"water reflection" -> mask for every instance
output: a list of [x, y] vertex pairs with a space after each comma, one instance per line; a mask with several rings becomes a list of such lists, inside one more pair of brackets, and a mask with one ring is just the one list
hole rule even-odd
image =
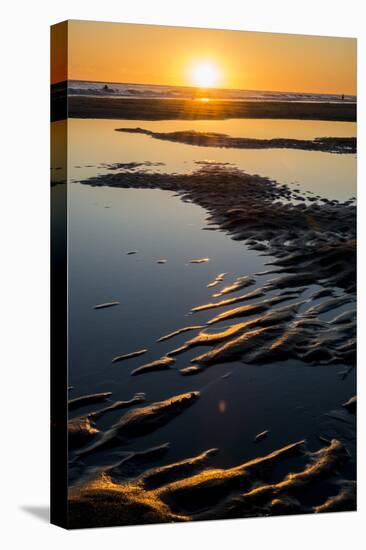
[[[211, 300], [212, 290], [208, 285], [221, 273], [233, 282], [237, 277], [265, 270], [268, 260], [221, 232], [203, 231], [206, 213], [197, 205], [184, 203], [169, 193], [158, 190], [95, 188], [70, 182], [69, 196], [69, 384], [75, 387], [76, 396], [112, 390], [114, 399], [128, 399], [138, 392], [145, 392], [150, 403], [187, 391], [200, 390], [201, 396], [195, 407], [154, 433], [145, 437], [140, 449], [170, 441], [169, 460], [181, 459], [214, 447], [221, 448], [214, 465], [226, 467], [258, 455], [258, 449], [253, 442], [254, 435], [270, 427], [273, 438], [261, 441], [261, 451], [265, 453], [298, 438], [299, 434], [309, 434], [310, 443], [317, 444], [314, 426], [326, 411], [336, 408], [354, 393], [354, 373], [342, 381], [334, 367], [310, 368], [299, 361], [288, 361], [259, 368], [235, 362], [230, 364], [230, 377], [227, 364], [218, 365], [201, 373], [198, 377], [183, 377], [177, 371], [188, 366], [195, 351], [179, 356], [173, 368], [167, 372], [155, 372], [143, 377], [131, 377], [129, 372], [143, 363], [138, 356], [126, 362], [112, 364], [112, 358], [134, 350], [147, 349], [142, 361], [147, 363], [167, 353], [172, 347], [170, 340], [157, 342], [162, 336], [192, 323], [190, 308]], [[169, 131], [194, 128], [199, 131], [217, 131], [247, 137], [314, 137], [322, 135], [353, 135], [353, 124], [300, 121], [168, 121], [156, 122], [71, 119], [69, 123], [69, 178], [78, 180], [107, 170], [102, 163], [151, 161], [166, 163], [150, 169], [171, 172], [187, 172], [198, 167], [196, 163], [208, 160], [231, 162], [248, 172], [273, 177], [282, 182], [298, 181], [301, 187], [334, 198], [347, 198], [355, 193], [355, 164], [353, 156], [286, 150], [252, 151], [205, 148], [153, 140], [146, 136], [116, 133], [113, 129], [123, 126], [143, 126], [154, 130]], [[93, 309], [93, 305], [119, 301], [118, 307]], [[175, 336], [174, 346], [182, 345], [186, 338], [185, 333]], [[195, 265], [189, 260], [209, 257], [210, 261]], [[210, 312], [194, 319], [194, 323], [204, 323]], [[112, 413], [109, 422], [115, 421], [121, 415]], [[260, 285], [266, 283], [266, 277], [261, 277]], [[108, 425], [101, 420], [101, 429]]]
[[310, 138], [329, 135], [340, 136], [355, 135], [355, 123], [313, 121], [253, 120], [197, 121], [142, 121], [71, 119], [69, 123], [69, 178], [78, 180], [93, 176], [97, 173], [104, 173], [108, 171], [102, 164], [149, 161], [150, 162], [163, 162], [164, 165], [150, 168], [157, 171], [185, 173], [196, 169], [202, 161], [230, 162], [246, 172], [270, 177], [280, 182], [298, 185], [302, 189], [333, 199], [346, 200], [356, 194], [356, 168], [355, 155], [339, 155], [320, 152], [279, 149], [261, 150], [243, 150], [200, 147], [165, 141], [161, 142], [144, 135], [115, 132], [114, 129], [120, 127], [141, 127], [164, 132], [194, 128], [198, 131], [213, 131], [227, 133], [231, 135], [262, 138], [279, 137]]
[[[160, 337], [180, 328], [197, 322], [202, 323], [212, 314], [208, 311], [193, 319], [187, 315], [192, 307], [210, 300], [213, 289], [206, 285], [220, 273], [227, 272], [228, 282], [239, 276], [263, 270], [268, 259], [246, 249], [243, 243], [234, 241], [222, 232], [201, 231], [206, 213], [198, 206], [185, 203], [165, 191], [99, 188], [71, 183], [69, 187], [69, 384], [75, 387], [75, 395], [85, 395], [97, 392], [112, 391], [114, 400], [125, 400], [140, 392], [146, 392], [148, 401], [155, 402], [186, 391], [201, 390], [201, 396], [195, 405], [172, 423], [145, 437], [138, 449], [170, 442], [169, 460], [178, 460], [213, 447], [221, 448], [214, 463], [225, 467], [259, 455], [253, 440], [255, 434], [269, 428], [276, 436], [260, 443], [264, 453], [298, 438], [299, 434], [312, 434], [315, 420], [347, 399], [354, 392], [354, 375], [341, 381], [334, 367], [311, 368], [298, 361], [269, 365], [263, 368], [232, 362], [228, 378], [228, 365], [218, 365], [201, 373], [198, 377], [183, 377], [177, 371], [188, 366], [196, 350], [177, 357], [176, 363], [170, 371], [154, 372], [145, 376], [130, 377], [131, 370], [163, 355], [186, 340], [186, 333], [176, 335], [174, 341], [156, 342]], [[149, 349], [145, 355], [120, 363], [111, 363], [114, 356], [143, 348]], [[119, 307], [94, 310], [93, 304], [119, 300]], [[100, 419], [101, 429], [121, 416], [117, 410], [108, 420]], [[191, 264], [189, 259], [210, 256], [210, 262]], [[169, 260], [164, 266], [155, 263], [161, 256]], [[127, 255], [130, 250], [138, 250], [137, 254]], [[267, 277], [262, 277], [258, 284], [264, 284]]]
[[51, 185], [53, 185], [66, 182], [67, 176], [67, 120], [60, 120], [62, 121], [52, 122], [50, 127], [51, 135], [51, 147], [50, 151], [51, 171]]

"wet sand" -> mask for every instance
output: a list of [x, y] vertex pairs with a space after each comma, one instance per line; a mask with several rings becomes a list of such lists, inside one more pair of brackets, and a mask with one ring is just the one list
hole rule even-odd
[[[166, 459], [171, 439], [162, 434], [158, 445], [146, 442], [145, 437], [161, 430], [177, 418], [194, 412], [204, 398], [205, 389], [195, 385], [210, 369], [217, 370], [222, 380], [231, 373], [221, 374], [220, 365], [238, 362], [245, 368], [296, 361], [315, 369], [342, 365], [344, 378], [356, 367], [356, 207], [353, 198], [342, 202], [304, 193], [294, 187], [236, 169], [230, 164], [201, 161], [192, 173], [164, 173], [157, 170], [161, 163], [123, 162], [103, 165], [106, 173], [80, 181], [84, 185], [131, 189], [159, 189], [176, 193], [181, 200], [199, 205], [208, 213], [206, 230], [222, 231], [267, 259], [268, 269], [258, 273], [246, 272], [245, 263], [239, 276], [231, 276], [223, 265], [215, 278], [208, 278], [204, 288], [212, 289], [210, 299], [194, 305], [187, 314], [195, 317], [161, 333], [157, 340], [158, 354], [152, 358], [139, 357], [148, 351], [143, 341], [126, 353], [110, 358], [113, 368], [122, 370], [142, 384], [130, 395], [117, 400], [110, 391], [70, 395], [69, 446], [70, 451], [69, 494], [70, 527], [119, 525], [320, 512], [356, 509], [354, 453], [356, 398], [351, 394], [333, 410], [328, 411], [314, 427], [315, 444], [304, 440], [310, 435], [297, 425], [295, 436], [285, 441], [271, 440], [274, 427], [265, 424], [254, 431], [251, 441], [256, 447], [255, 458], [247, 458], [245, 448], [230, 467], [218, 467], [214, 457], [222, 451], [221, 444], [211, 441], [190, 454], [181, 453], [178, 460]], [[136, 120], [223, 120], [228, 118], [289, 119], [343, 121], [356, 121], [356, 105], [351, 103], [305, 103], [103, 98], [70, 96], [68, 105], [70, 117]], [[138, 128], [119, 128], [120, 131], [147, 135], [154, 139], [198, 146], [249, 149], [286, 148], [342, 154], [356, 153], [356, 139], [352, 137], [324, 137], [310, 140], [289, 138], [257, 139], [206, 132], [159, 132]], [[144, 403], [151, 377], [175, 377], [172, 391]], [[102, 300], [95, 315], [114, 313], [116, 303]], [[192, 269], [202, 270], [211, 258], [191, 256]], [[179, 389], [179, 380], [188, 382], [189, 388]], [[139, 258], [138, 250], [130, 250], [126, 255]], [[106, 376], [106, 390], [114, 390]], [[119, 409], [128, 409], [117, 416]]]
[[232, 137], [225, 134], [192, 131], [164, 132], [155, 132], [145, 129], [137, 127], [138, 128], [117, 128], [116, 131], [121, 132], [139, 134], [143, 134], [159, 140], [176, 142], [203, 147], [236, 148], [241, 149], [297, 149], [311, 151], [318, 151], [342, 154], [355, 154], [357, 141], [356, 138], [348, 137], [319, 137], [312, 140], [305, 140], [285, 138], [261, 139], [257, 139], [242, 137]]
[[[264, 286], [241, 296], [198, 305], [190, 311], [196, 315], [205, 310], [220, 308], [241, 302], [249, 302], [221, 312], [206, 321], [206, 327], [220, 323], [250, 317], [248, 322], [241, 322], [215, 334], [202, 332], [179, 348], [168, 352], [166, 357], [135, 369], [133, 375], [167, 368], [172, 361], [171, 356], [196, 346], [214, 346], [211, 350], [190, 360], [195, 369], [183, 370], [182, 374], [197, 374], [209, 366], [239, 359], [245, 363], [266, 363], [294, 358], [310, 363], [323, 364], [339, 363], [354, 366], [356, 357], [355, 344], [356, 330], [355, 317], [356, 263], [356, 209], [353, 199], [343, 203], [317, 198], [307, 203], [305, 197], [283, 185], [263, 177], [250, 175], [233, 168], [210, 164], [191, 174], [131, 173], [121, 172], [102, 175], [86, 180], [87, 185], [120, 187], [159, 188], [177, 192], [181, 198], [201, 205], [210, 213], [208, 222], [227, 232], [234, 239], [244, 241], [248, 247], [272, 258], [271, 268], [263, 273], [275, 275]], [[214, 293], [212, 297], [217, 299], [252, 285], [263, 275], [259, 272], [256, 277], [244, 275]], [[337, 317], [330, 321], [325, 321], [322, 315], [347, 305], [350, 311], [342, 318]], [[303, 295], [309, 286], [319, 284], [323, 289], [304, 301]], [[294, 198], [304, 200], [298, 205], [290, 201]], [[325, 297], [320, 304], [312, 303], [320, 297]]]
[[[179, 375], [199, 378], [205, 369], [233, 361], [257, 365], [296, 359], [317, 367], [332, 364], [355, 368], [355, 267], [356, 211], [353, 199], [343, 203], [317, 197], [312, 201], [288, 186], [226, 166], [210, 164], [188, 175], [117, 171], [84, 180], [85, 185], [130, 188], [157, 188], [176, 192], [182, 200], [197, 203], [208, 211], [208, 224], [270, 258], [268, 270], [250, 276], [246, 273], [234, 279], [223, 273], [207, 283], [207, 287], [222, 285], [213, 289], [212, 302], [199, 304], [190, 311], [198, 322], [161, 336], [160, 342], [173, 339], [181, 333], [197, 330], [197, 334], [155, 361], [144, 363], [130, 371], [130, 375], [155, 376], [155, 372], [175, 370], [175, 357], [196, 347], [206, 348], [188, 361], [186, 367], [175, 372]], [[203, 449], [200, 454], [167, 463], [164, 457], [170, 442], [136, 451], [131, 450], [130, 443], [159, 429], [195, 406], [201, 395], [199, 391], [192, 391], [142, 406], [143, 395], [121, 402], [113, 402], [111, 395], [90, 395], [78, 398], [80, 404], [111, 400], [111, 405], [95, 411], [91, 410], [70, 420], [69, 437], [71, 457], [69, 502], [70, 527], [118, 525], [321, 512], [356, 509], [354, 470], [346, 466], [354, 460], [348, 449], [354, 447], [356, 400], [352, 395], [335, 410], [328, 412], [323, 422], [316, 428], [319, 440], [318, 447], [309, 448], [303, 434], [283, 447], [273, 446], [270, 453], [261, 453], [260, 447], [271, 435], [267, 427], [253, 436], [258, 449], [256, 458], [228, 468], [213, 468], [210, 463], [220, 448]], [[126, 407], [132, 408], [105, 430], [98, 425], [98, 414]], [[114, 462], [106, 466], [95, 466], [95, 456], [116, 451]], [[253, 291], [249, 287], [269, 273], [274, 276]], [[220, 312], [202, 323], [200, 313], [213, 309]], [[307, 291], [315, 283], [322, 288], [309, 295]]]
[[[73, 488], [69, 494], [69, 528], [169, 522], [291, 514], [354, 510], [356, 505], [355, 481], [342, 478], [339, 472], [350, 459], [347, 449], [340, 439], [324, 439], [316, 451], [310, 451], [305, 440], [300, 440], [266, 454], [233, 467], [224, 469], [210, 467], [211, 458], [220, 451], [216, 448], [208, 449], [195, 456], [161, 466], [153, 466], [154, 462], [164, 456], [169, 447], [167, 443], [137, 452], [130, 452], [121, 460], [117, 460], [113, 465], [98, 473], [95, 479]], [[180, 414], [200, 396], [197, 392], [172, 397], [162, 402], [135, 409], [127, 413], [99, 441], [78, 454], [83, 458], [89, 451], [97, 451], [106, 446], [116, 446], [156, 429]], [[87, 418], [79, 423], [91, 439], [98, 437], [98, 430]], [[267, 435], [267, 431], [256, 435], [257, 445]], [[345, 413], [344, 422], [348, 425], [351, 413]], [[294, 459], [297, 463], [296, 471], [291, 470]], [[324, 491], [324, 496], [319, 498], [319, 491]], [[329, 495], [329, 485], [332, 489]]]
[[[356, 208], [353, 198], [343, 203], [313, 196], [308, 199], [299, 191], [264, 177], [247, 174], [237, 169], [211, 163], [191, 174], [171, 174], [138, 172], [132, 173], [124, 171], [97, 176], [84, 181], [87, 185], [129, 188], [157, 188], [176, 192], [184, 200], [199, 204], [209, 212], [209, 223], [229, 233], [233, 239], [246, 241], [249, 247], [276, 258], [275, 266], [278, 273], [287, 273], [272, 282], [273, 288], [297, 287], [317, 282], [329, 287], [337, 286], [351, 292], [355, 291]], [[238, 281], [234, 288], [243, 288]], [[301, 202], [296, 205], [293, 200]]]
[[[293, 102], [226, 101], [220, 100], [202, 101], [198, 100], [109, 98], [73, 96], [68, 96], [68, 116], [72, 118], [103, 118], [133, 120], [170, 120], [174, 119], [199, 120], [220, 120], [230, 118], [266, 118], [316, 120], [343, 121], [356, 121], [356, 104], [344, 102], [339, 103]], [[55, 108], [54, 120], [57, 120], [57, 109]]]

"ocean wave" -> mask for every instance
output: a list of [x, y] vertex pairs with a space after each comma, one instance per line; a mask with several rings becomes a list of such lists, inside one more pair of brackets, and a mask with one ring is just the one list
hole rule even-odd
[[352, 102], [356, 102], [356, 97], [351, 95], [346, 95], [307, 93], [265, 91], [247, 90], [217, 89], [203, 90], [198, 88], [174, 86], [148, 85], [125, 83], [93, 82], [91, 81], [78, 81], [70, 80], [68, 83], [68, 95], [103, 97], [115, 97], [173, 99], [195, 99], [205, 97], [212, 99], [239, 101], [280, 101], [303, 102], [337, 102], [341, 101]]

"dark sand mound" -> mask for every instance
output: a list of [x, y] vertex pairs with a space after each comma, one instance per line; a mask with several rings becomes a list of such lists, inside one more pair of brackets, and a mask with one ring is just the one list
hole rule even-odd
[[232, 137], [228, 135], [219, 133], [190, 131], [162, 132], [156, 132], [137, 127], [138, 128], [117, 128], [116, 131], [128, 133], [143, 134], [156, 139], [181, 143], [204, 147], [234, 148], [245, 149], [268, 149], [272, 148], [281, 149], [295, 149], [343, 154], [355, 154], [357, 147], [357, 140], [353, 137], [319, 137], [312, 140], [305, 140], [285, 138], [259, 139], [240, 137]]
[[118, 482], [130, 480], [139, 476], [146, 471], [148, 471], [156, 461], [160, 461], [166, 454], [171, 446], [168, 442], [160, 445], [140, 451], [131, 451], [119, 462], [106, 469], [106, 473], [113, 479], [119, 480]]
[[[262, 313], [248, 321], [236, 324], [220, 332], [211, 334], [203, 331], [177, 349], [171, 351], [170, 355], [181, 353], [193, 347], [200, 346], [213, 346], [210, 351], [193, 358], [190, 362], [203, 368], [211, 365], [238, 360], [248, 364], [262, 364], [280, 360], [297, 359], [313, 364], [342, 364], [354, 366], [356, 359], [355, 339], [356, 335], [356, 325], [355, 320], [335, 325], [332, 320], [326, 321], [318, 318], [315, 313], [329, 310], [330, 306], [324, 303], [319, 306], [311, 307], [301, 313], [298, 310], [308, 302], [302, 301], [277, 308], [272, 306], [276, 298], [227, 311], [208, 321], [208, 325], [236, 317], [244, 317], [250, 313]], [[333, 306], [339, 306], [350, 299], [342, 297], [334, 299]], [[281, 298], [286, 299], [285, 295]]]
[[219, 297], [226, 294], [236, 292], [236, 291], [251, 285], [254, 284], [255, 280], [253, 277], [249, 276], [242, 276], [236, 279], [236, 280], [233, 284], [228, 286], [224, 288], [218, 292], [213, 294], [213, 297]]
[[[209, 365], [236, 360], [256, 364], [296, 358], [312, 364], [342, 363], [354, 367], [356, 357], [355, 340], [356, 333], [355, 318], [352, 313], [342, 317], [337, 310], [348, 303], [353, 304], [356, 285], [356, 210], [353, 201], [327, 201], [296, 204], [289, 200], [299, 197], [299, 191], [259, 176], [252, 176], [227, 166], [208, 165], [189, 175], [172, 174], [116, 173], [99, 176], [82, 182], [91, 185], [107, 185], [116, 187], [159, 188], [176, 191], [183, 199], [197, 203], [209, 211], [209, 221], [229, 233], [233, 239], [246, 241], [247, 246], [271, 257], [272, 270], [265, 273], [278, 274], [263, 286], [243, 295], [196, 306], [192, 311], [195, 315], [212, 308], [226, 308], [222, 312], [205, 322], [208, 326], [238, 318], [249, 318], [248, 322], [240, 323], [213, 334], [204, 331], [178, 348], [166, 353], [171, 357], [196, 346], [212, 346], [211, 350], [192, 359], [193, 366], [180, 369], [182, 375], [196, 375]], [[255, 283], [256, 277], [243, 275], [214, 294], [213, 299], [236, 292]], [[318, 293], [304, 301], [302, 294], [307, 287], [315, 284], [322, 286]], [[138, 368], [136, 373], [167, 367], [159, 361]], [[335, 310], [334, 320], [325, 321], [323, 316]], [[231, 309], [226, 306], [245, 301], [249, 303]], [[321, 298], [321, 303], [313, 302]]]
[[[283, 295], [281, 296], [276, 296], [272, 298], [258, 302], [247, 305], [241, 306], [224, 312], [209, 320], [206, 324], [210, 325], [237, 317], [244, 317], [249, 316], [271, 310], [272, 306], [288, 300], [288, 295]], [[291, 294], [291, 298], [293, 297]]]
[[[197, 456], [150, 470], [125, 482], [118, 478], [118, 473], [103, 473], [94, 481], [72, 489], [69, 495], [70, 527], [103, 526], [258, 516], [281, 514], [320, 512], [333, 508], [340, 510], [354, 509], [355, 495], [353, 484], [342, 480], [337, 471], [350, 457], [340, 440], [334, 439], [316, 452], [308, 452], [304, 440], [294, 443], [235, 467], [224, 469], [207, 469], [206, 464], [218, 449], [210, 449]], [[291, 472], [291, 464], [294, 457], [302, 464], [295, 472]], [[323, 488], [325, 500], [319, 502], [319, 488]], [[316, 489], [309, 498], [309, 489]]]
[[[265, 295], [264, 289], [260, 288], [257, 289], [244, 295], [226, 299], [216, 302], [212, 302], [198, 306], [191, 309], [192, 313], [225, 306], [240, 302], [247, 301], [251, 300], [255, 298], [262, 297]], [[218, 293], [213, 296], [218, 296]]]
[[212, 281], [207, 284], [207, 288], [210, 288], [216, 286], [222, 282], [227, 274], [228, 273], [224, 272], [217, 275]]
[[314, 513], [323, 513], [345, 511], [352, 511], [356, 510], [356, 482], [354, 481], [344, 480], [340, 485], [339, 493], [334, 496], [329, 497], [324, 503], [314, 508]]
[[182, 333], [187, 332], [194, 330], [201, 329], [199, 328], [204, 328], [203, 325], [193, 325], [191, 326], [183, 327], [163, 336], [158, 339], [157, 342], [162, 342], [172, 338]]
[[129, 400], [122, 400], [116, 401], [110, 405], [99, 410], [88, 413], [87, 418], [94, 420], [98, 419], [108, 413], [123, 409], [128, 408], [137, 404], [145, 401], [146, 397], [145, 393], [141, 392], [134, 395], [134, 397]]
[[95, 309], [102, 309], [116, 306], [120, 304], [120, 302], [119, 301], [115, 301], [113, 302], [109, 302], [101, 304], [96, 305], [92, 308]]
[[70, 411], [90, 404], [102, 402], [106, 401], [112, 394], [111, 392], [102, 392], [104, 393], [99, 393], [81, 396], [68, 401], [68, 410]]
[[99, 440], [95, 442], [92, 446], [80, 451], [79, 456], [84, 456], [94, 452], [115, 447], [127, 442], [131, 439], [143, 436], [155, 430], [169, 422], [176, 416], [180, 414], [188, 407], [192, 405], [199, 396], [199, 392], [195, 391], [188, 393], [174, 396], [161, 402], [153, 403], [144, 407], [136, 408], [128, 412], [116, 423], [107, 431], [103, 435]]
[[140, 356], [144, 354], [148, 351], [145, 347], [144, 349], [139, 350], [129, 353], [117, 356], [112, 359], [112, 363], [115, 363], [127, 360]]
[[192, 174], [147, 174], [142, 172], [128, 173], [112, 173], [90, 178], [81, 183], [96, 186], [107, 186], [127, 188], [158, 188], [178, 192], [183, 200], [189, 200], [198, 204], [210, 212], [209, 222], [218, 226], [230, 234], [233, 239], [246, 241], [250, 248], [257, 249], [260, 243], [262, 253], [276, 258], [274, 263], [279, 273], [286, 273], [282, 277], [273, 282], [273, 288], [284, 288], [288, 286], [301, 286], [318, 282], [326, 287], [339, 287], [351, 293], [355, 292], [356, 222], [356, 208], [352, 201], [342, 203], [325, 199], [321, 204], [316, 202], [296, 204], [288, 201], [300, 197], [299, 191], [294, 191], [287, 185], [281, 185], [267, 178], [247, 174], [239, 170], [228, 167], [211, 165], [203, 167]]
[[169, 369], [169, 366], [175, 362], [174, 358], [164, 356], [159, 359], [143, 365], [135, 369], [130, 374], [134, 376], [145, 373]]
[[113, 163], [103, 163], [98, 166], [100, 168], [106, 168], [109, 170], [124, 170], [133, 171], [142, 168], [149, 168], [158, 166], [162, 166], [165, 164], [161, 162], [142, 161], [144, 162], [135, 162]]
[[[89, 412], [85, 415], [70, 419], [68, 422], [68, 440], [70, 449], [81, 447], [93, 440], [100, 432], [95, 423], [99, 419], [106, 414], [114, 411], [131, 407], [144, 401], [146, 397], [144, 393], [136, 393], [130, 400], [122, 401], [123, 400], [116, 401], [106, 407], [93, 411]], [[75, 409], [93, 404], [98, 404], [103, 402], [111, 396], [113, 392], [104, 392], [106, 393], [88, 395], [77, 398], [68, 402], [68, 409], [69, 413]]]
[[[255, 365], [295, 359], [314, 365], [340, 364], [352, 370], [355, 364], [355, 272], [356, 248], [355, 207], [353, 202], [323, 201], [298, 204], [288, 201], [301, 196], [288, 187], [258, 176], [252, 176], [226, 166], [205, 165], [201, 170], [187, 175], [116, 171], [81, 182], [92, 186], [106, 185], [125, 188], [159, 188], [177, 192], [182, 199], [197, 203], [209, 211], [209, 222], [248, 246], [270, 257], [271, 269], [253, 276], [244, 274], [213, 295], [209, 302], [191, 308], [196, 318], [216, 307], [220, 312], [203, 323], [179, 329], [162, 337], [163, 341], [190, 330], [203, 330], [159, 359], [138, 367], [137, 373], [169, 368], [175, 356], [197, 347], [203, 349], [177, 373], [186, 376], [196, 375], [212, 365], [236, 360]], [[260, 448], [265, 442], [258, 443], [258, 457], [237, 466], [226, 468], [215, 467], [217, 449], [209, 449], [189, 458], [167, 461], [168, 443], [132, 452], [129, 445], [172, 421], [196, 401], [199, 392], [190, 392], [141, 407], [135, 407], [136, 396], [129, 401], [134, 408], [104, 431], [96, 423], [99, 416], [119, 407], [116, 403], [70, 421], [69, 429], [75, 451], [70, 466], [71, 487], [69, 494], [70, 527], [121, 525], [348, 510], [355, 510], [354, 454], [356, 398], [352, 398], [341, 407], [322, 416], [312, 435], [322, 441], [321, 449], [313, 441], [311, 451], [303, 439], [259, 457]], [[258, 282], [258, 278], [269, 274], [274, 276], [253, 291], [242, 289]]]
[[80, 447], [90, 442], [100, 433], [93, 420], [86, 417], [82, 417], [69, 420], [68, 425], [68, 437], [69, 449], [72, 449], [76, 447]]
[[[304, 439], [232, 467], [222, 468], [212, 466], [219, 449], [212, 448], [188, 458], [167, 462], [165, 456], [170, 447], [167, 442], [138, 451], [128, 450], [130, 441], [156, 430], [179, 415], [197, 399], [199, 392], [190, 392], [142, 407], [135, 407], [105, 432], [98, 429], [95, 422], [100, 416], [97, 411], [69, 421], [69, 441], [85, 449], [75, 455], [70, 463], [69, 524], [70, 528], [184, 521], [334, 511], [354, 510], [356, 506], [356, 484], [343, 476], [354, 459], [348, 449], [349, 444], [352, 449], [355, 436], [354, 407], [355, 397], [349, 400], [343, 407], [323, 415], [324, 421], [316, 428], [323, 445], [319, 450], [310, 451]], [[117, 462], [109, 466], [93, 466], [94, 455], [118, 446]], [[134, 406], [142, 394], [138, 394], [124, 403]], [[89, 455], [93, 464], [88, 467]], [[98, 412], [108, 411], [112, 406]]]

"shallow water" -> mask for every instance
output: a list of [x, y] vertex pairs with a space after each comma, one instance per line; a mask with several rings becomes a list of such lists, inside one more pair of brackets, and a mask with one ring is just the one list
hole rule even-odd
[[330, 199], [346, 200], [356, 195], [356, 169], [355, 154], [336, 154], [320, 152], [282, 149], [254, 150], [232, 149], [222, 149], [210, 147], [201, 147], [157, 140], [145, 135], [129, 134], [113, 131], [117, 128], [126, 127], [141, 127], [149, 130], [165, 132], [194, 129], [198, 131], [219, 132], [235, 136], [254, 138], [283, 137], [305, 139], [328, 136], [354, 136], [356, 132], [356, 123], [315, 121], [244, 119], [235, 119], [220, 121], [141, 121], [78, 119], [69, 119], [68, 125], [69, 158], [68, 175], [71, 180], [85, 179], [108, 171], [102, 164], [149, 161], [165, 163], [149, 169], [156, 171], [186, 173], [199, 168], [202, 161], [219, 162], [229, 162], [248, 173], [266, 176], [283, 183], [293, 184], [303, 191], [309, 191]]
[[[163, 462], [189, 457], [213, 446], [221, 450], [212, 462], [219, 466], [230, 466], [267, 452], [293, 441], [306, 437], [315, 449], [318, 445], [317, 437], [327, 411], [337, 408], [354, 393], [354, 372], [343, 381], [338, 373], [343, 369], [341, 365], [312, 367], [297, 361], [288, 361], [259, 367], [233, 363], [214, 366], [194, 377], [182, 377], [177, 370], [188, 365], [191, 358], [204, 348], [197, 348], [178, 357], [171, 370], [131, 378], [130, 373], [134, 368], [160, 357], [197, 333], [182, 334], [167, 342], [155, 343], [158, 338], [174, 330], [188, 325], [204, 323], [213, 313], [209, 311], [187, 316], [192, 307], [206, 302], [217, 289], [206, 287], [219, 273], [228, 272], [224, 282], [232, 282], [236, 277], [262, 271], [269, 259], [248, 250], [243, 243], [234, 241], [222, 232], [200, 230], [205, 224], [206, 213], [198, 206], [184, 202], [170, 193], [158, 190], [145, 190], [97, 188], [74, 183], [69, 185], [69, 335], [69, 384], [75, 387], [70, 397], [104, 391], [113, 391], [112, 399], [129, 399], [137, 392], [146, 392], [148, 403], [187, 391], [201, 390], [202, 396], [191, 408], [152, 434], [135, 441], [129, 448], [139, 450], [168, 441], [172, 445]], [[147, 347], [148, 353], [125, 362], [112, 364], [112, 357]], [[122, 415], [118, 411], [109, 415], [99, 423], [105, 428]], [[117, 300], [121, 304], [113, 308], [94, 310], [93, 305]], [[267, 429], [271, 430], [268, 438], [259, 443], [254, 442], [255, 435]], [[210, 262], [199, 264], [188, 263], [192, 258], [210, 257]], [[270, 276], [258, 277], [261, 286]], [[168, 259], [166, 264], [156, 264], [158, 259]], [[114, 461], [112, 453], [102, 461]], [[126, 255], [131, 250], [138, 251], [133, 255]], [[231, 371], [229, 378], [221, 377]]]
[[[152, 139], [148, 136], [118, 133], [114, 128], [138, 126], [164, 132], [188, 129], [222, 132], [230, 135], [262, 138], [283, 137], [311, 139], [322, 136], [355, 136], [355, 124], [314, 121], [242, 120], [210, 121], [159, 121], [87, 120], [69, 119], [68, 126], [69, 333], [69, 385], [74, 386], [69, 398], [111, 390], [113, 400], [129, 400], [136, 392], [146, 392], [147, 404], [188, 391], [201, 390], [201, 396], [193, 406], [153, 433], [133, 441], [127, 448], [139, 451], [168, 441], [172, 445], [161, 462], [167, 463], [197, 454], [208, 448], [217, 447], [221, 450], [211, 461], [216, 466], [232, 466], [306, 437], [311, 449], [319, 448], [318, 435], [327, 432], [325, 412], [338, 408], [355, 393], [355, 371], [342, 378], [343, 365], [311, 366], [295, 360], [253, 366], [235, 362], [213, 366], [195, 376], [182, 377], [178, 370], [189, 365], [190, 360], [208, 348], [196, 348], [177, 356], [171, 370], [130, 377], [131, 370], [157, 359], [196, 335], [197, 331], [179, 334], [172, 339], [157, 343], [160, 337], [186, 326], [203, 324], [223, 309], [211, 310], [189, 315], [191, 308], [212, 301], [212, 294], [242, 275], [251, 275], [269, 268], [265, 264], [271, 260], [221, 232], [203, 230], [207, 213], [199, 206], [184, 202], [172, 193], [159, 190], [143, 190], [88, 186], [75, 181], [109, 171], [103, 164], [147, 161], [166, 164], [138, 169], [186, 173], [201, 167], [196, 162], [206, 161], [231, 162], [247, 172], [275, 178], [282, 183], [298, 182], [300, 188], [333, 199], [345, 200], [356, 194], [355, 156], [288, 150], [243, 150], [204, 148]], [[123, 410], [106, 414], [97, 424], [102, 429], [107, 429], [122, 416]], [[89, 457], [87, 462], [100, 465], [116, 461], [116, 454], [111, 452]], [[112, 365], [113, 357], [148, 348], [147, 354]], [[66, 128], [65, 122], [52, 124], [61, 145]], [[226, 273], [223, 283], [213, 288], [206, 287], [219, 273]], [[263, 285], [272, 275], [258, 277], [248, 291]], [[258, 443], [254, 442], [255, 435], [269, 428], [269, 437]], [[94, 305], [117, 301], [121, 304], [109, 308], [93, 310]], [[347, 305], [321, 316], [329, 319], [348, 309]], [[66, 179], [62, 169], [52, 171], [54, 179]], [[210, 262], [195, 264], [189, 260], [208, 257]], [[305, 298], [319, 288], [313, 285], [304, 293]], [[90, 411], [90, 407], [70, 413], [74, 416]], [[53, 167], [61, 165], [56, 150]], [[245, 293], [245, 289], [227, 296], [234, 297]], [[56, 197], [60, 187], [55, 186], [52, 191]], [[351, 465], [349, 476], [354, 475]]]

